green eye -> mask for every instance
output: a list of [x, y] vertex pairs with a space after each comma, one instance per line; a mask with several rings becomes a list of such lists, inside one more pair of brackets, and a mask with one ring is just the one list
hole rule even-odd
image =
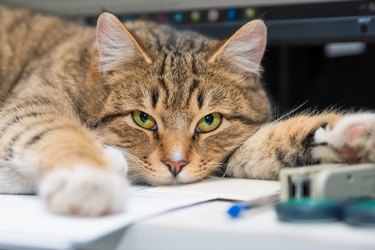
[[201, 118], [197, 124], [196, 129], [195, 129], [197, 133], [203, 133], [210, 132], [218, 128], [221, 123], [222, 117], [219, 113], [215, 112], [216, 113], [212, 113]]
[[153, 117], [141, 111], [133, 111], [132, 114], [133, 119], [137, 125], [138, 125], [143, 128], [150, 130], [155, 130], [157, 129], [157, 125], [156, 122]]

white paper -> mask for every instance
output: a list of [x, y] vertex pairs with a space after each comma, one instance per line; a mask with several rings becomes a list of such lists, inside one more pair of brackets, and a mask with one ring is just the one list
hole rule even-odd
[[0, 247], [7, 249], [18, 247], [42, 249], [71, 249], [76, 245], [84, 244], [99, 238], [109, 233], [113, 232], [139, 220], [143, 219], [174, 209], [205, 201], [210, 200], [211, 196], [199, 196], [157, 193], [148, 191], [153, 188], [132, 187], [130, 197], [123, 213], [97, 218], [84, 218], [54, 215], [49, 212], [41, 201], [38, 196], [8, 195], [0, 195]]
[[152, 192], [169, 194], [190, 195], [205, 196], [214, 197], [218, 199], [223, 199], [245, 201], [251, 200], [266, 196], [275, 194], [280, 191], [281, 186], [279, 181], [255, 180], [232, 178], [213, 178], [200, 182], [175, 186], [166, 186], [154, 187], [148, 191]]
[[159, 187], [148, 187], [136, 186], [131, 188], [130, 197], [127, 202], [125, 211], [119, 214], [96, 218], [85, 218], [65, 216], [60, 216], [50, 213], [37, 196], [7, 195], [0, 195], [0, 248], [10, 249], [15, 247], [22, 248], [47, 249], [72, 249], [76, 246], [86, 244], [97, 239], [140, 220], [148, 218], [171, 210], [214, 199], [248, 200], [274, 194], [280, 190], [280, 182], [268, 181], [222, 178], [215, 178], [201, 182], [183, 185]]

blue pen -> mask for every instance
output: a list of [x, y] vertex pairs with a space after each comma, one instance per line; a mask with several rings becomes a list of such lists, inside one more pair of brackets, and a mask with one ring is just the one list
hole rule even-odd
[[227, 213], [230, 217], [234, 218], [238, 218], [243, 212], [254, 208], [261, 207], [274, 204], [278, 201], [279, 197], [279, 193], [271, 195], [270, 195], [244, 202], [237, 203], [232, 205], [231, 206], [227, 211]]

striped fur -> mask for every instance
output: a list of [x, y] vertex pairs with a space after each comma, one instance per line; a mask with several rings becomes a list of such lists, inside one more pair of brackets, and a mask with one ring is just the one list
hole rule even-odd
[[[266, 45], [266, 28], [262, 21], [249, 22], [225, 42], [210, 39], [191, 31], [176, 31], [167, 26], [144, 22], [129, 22], [124, 26], [113, 16], [107, 13], [100, 15], [97, 30], [24, 10], [0, 6], [0, 134], [0, 193], [33, 193], [39, 186], [41, 195], [55, 212], [85, 215], [97, 215], [119, 211], [122, 203], [124, 186], [116, 171], [125, 172], [126, 161], [118, 160], [116, 164], [110, 159], [125, 157], [129, 166], [128, 176], [132, 182], [154, 185], [171, 184], [197, 181], [224, 171], [227, 162], [227, 174], [237, 177], [275, 179], [280, 168], [331, 161], [344, 161], [341, 156], [319, 137], [319, 145], [315, 141], [315, 131], [328, 134], [345, 115], [334, 113], [326, 113], [318, 115], [299, 115], [283, 121], [271, 122], [270, 104], [259, 80], [261, 71], [260, 62]], [[195, 129], [199, 119], [217, 111], [223, 117], [220, 126], [214, 131], [207, 133], [197, 133]], [[143, 129], [135, 123], [131, 114], [138, 110], [147, 113], [156, 120], [157, 130]], [[165, 162], [172, 161], [186, 163], [182, 171], [175, 176]], [[111, 158], [105, 155], [104, 145], [111, 147]], [[113, 152], [120, 150], [120, 154], [113, 158]], [[115, 172], [110, 165], [116, 165]], [[321, 152], [331, 152], [329, 156]]]

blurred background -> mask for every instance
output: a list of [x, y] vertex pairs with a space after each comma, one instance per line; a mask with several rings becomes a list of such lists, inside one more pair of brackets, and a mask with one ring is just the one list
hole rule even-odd
[[243, 24], [252, 19], [260, 18], [265, 21], [269, 29], [268, 46], [263, 62], [265, 70], [263, 80], [265, 86], [273, 103], [275, 114], [279, 116], [297, 107], [301, 109], [314, 108], [321, 110], [332, 107], [355, 110], [364, 109], [375, 109], [375, 1], [358, 0], [354, 1], [310, 0], [0, 0], [0, 3], [7, 3], [23, 5], [44, 12], [62, 16], [95, 25], [97, 16], [104, 10], [114, 13], [124, 21], [138, 19], [151, 20], [172, 25], [179, 29], [192, 29], [214, 38], [225, 39]]

